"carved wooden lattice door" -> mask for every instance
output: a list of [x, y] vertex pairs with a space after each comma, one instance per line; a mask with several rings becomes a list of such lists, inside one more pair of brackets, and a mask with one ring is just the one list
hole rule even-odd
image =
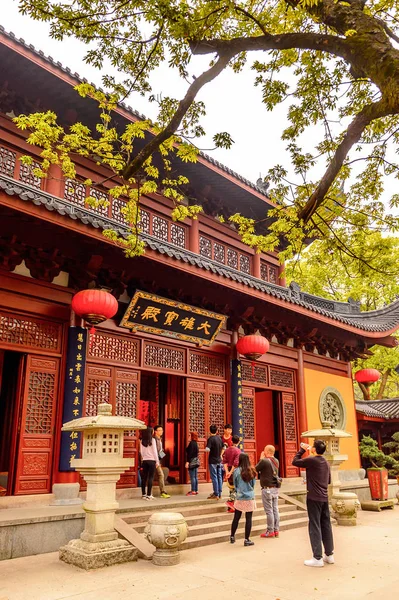
[[256, 417], [255, 414], [255, 388], [243, 387], [242, 390], [242, 395], [244, 423], [244, 450], [248, 455], [252, 465], [257, 464], [255, 430]]
[[281, 472], [284, 477], [296, 477], [299, 475], [299, 471], [296, 467], [292, 466], [292, 461], [297, 451], [298, 445], [297, 422], [296, 416], [295, 395], [287, 393], [281, 393], [280, 398], [280, 404], [279, 408], [281, 429], [281, 446], [282, 452], [280, 457], [280, 461], [282, 469]]
[[205, 450], [207, 440], [209, 436], [209, 428], [211, 424], [216, 424], [222, 434], [225, 422], [226, 414], [226, 391], [224, 383], [212, 382], [201, 380], [187, 379], [187, 439], [190, 439], [190, 432], [196, 431], [198, 434], [198, 438], [200, 465], [198, 472], [198, 480], [204, 482], [209, 480], [206, 455]]
[[[121, 367], [101, 366], [89, 363], [87, 367], [86, 382], [86, 393], [85, 416], [96, 415], [99, 403], [106, 402], [112, 404], [113, 414], [136, 418], [137, 416], [139, 391], [139, 372]], [[133, 457], [136, 465], [123, 474], [117, 484], [118, 487], [137, 484], [137, 467], [138, 463], [137, 452], [138, 448], [136, 431], [125, 433], [124, 440], [124, 457], [129, 458]]]
[[28, 355], [27, 360], [20, 415], [18, 423], [17, 454], [17, 465], [14, 490], [15, 494], [49, 493], [51, 489], [51, 480], [56, 411], [60, 362], [58, 358]]

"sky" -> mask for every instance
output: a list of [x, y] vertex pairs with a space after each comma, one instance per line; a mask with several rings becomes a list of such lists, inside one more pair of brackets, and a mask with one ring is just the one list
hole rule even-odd
[[[239, 75], [226, 71], [205, 87], [197, 98], [204, 101], [207, 107], [207, 115], [202, 122], [209, 135], [199, 141], [200, 149], [254, 183], [260, 175], [265, 176], [268, 170], [276, 164], [285, 164], [290, 160], [280, 136], [285, 124], [285, 107], [276, 109], [273, 113], [267, 112], [261, 100], [261, 89], [253, 87], [255, 74], [248, 68]], [[7, 32], [11, 31], [19, 38], [23, 38], [27, 44], [31, 44], [65, 66], [97, 85], [101, 85], [101, 72], [81, 60], [87, 48], [81, 43], [70, 37], [61, 42], [49, 38], [49, 25], [35, 21], [18, 13], [18, 0], [1, 0], [1, 24]], [[155, 72], [152, 79], [153, 93], [176, 98], [182, 98], [188, 85], [172, 70], [165, 67]], [[134, 109], [151, 118], [155, 117], [156, 106], [137, 94], [128, 99], [127, 103]], [[213, 150], [212, 135], [222, 131], [229, 131], [235, 143], [230, 150], [219, 149]], [[208, 58], [200, 57], [189, 75], [199, 75], [206, 66]]]

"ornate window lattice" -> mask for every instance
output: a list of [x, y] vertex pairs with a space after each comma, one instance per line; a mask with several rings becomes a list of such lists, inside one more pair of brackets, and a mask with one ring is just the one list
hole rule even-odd
[[269, 266], [269, 281], [272, 283], [277, 284], [278, 279], [277, 278], [277, 270], [275, 267]]
[[69, 201], [80, 206], [84, 207], [85, 203], [86, 193], [86, 187], [83, 183], [69, 179], [65, 180], [64, 193], [64, 198]]
[[285, 371], [278, 369], [270, 368], [270, 382], [271, 386], [287, 388], [288, 389], [294, 389], [294, 379], [292, 371]]
[[97, 410], [98, 404], [106, 402], [109, 403], [110, 401], [110, 397], [111, 381], [102, 379], [89, 378], [87, 382], [85, 416], [93, 416], [97, 415]]
[[153, 236], [164, 241], [168, 241], [168, 222], [167, 220], [157, 216], [153, 216], [152, 223], [152, 232]]
[[105, 335], [100, 333], [96, 333], [91, 336], [91, 339], [88, 353], [91, 358], [107, 359], [107, 361], [113, 361], [123, 363], [128, 363], [134, 365], [138, 364], [138, 356], [139, 344], [137, 340], [123, 338], [115, 336]]
[[158, 346], [154, 344], [145, 344], [144, 359], [144, 366], [157, 367], [175, 371], [184, 372], [184, 351], [171, 348], [171, 347]]
[[0, 339], [5, 343], [44, 349], [51, 350], [56, 352], [59, 348], [60, 340], [60, 327], [54, 324], [20, 318], [0, 314]]
[[243, 396], [242, 400], [243, 400], [244, 427], [244, 437], [247, 439], [255, 439], [254, 406], [254, 397]]
[[240, 267], [240, 271], [244, 272], [245, 273], [250, 274], [250, 260], [247, 256], [240, 254], [240, 261], [239, 263]]
[[218, 426], [219, 432], [223, 432], [223, 430], [225, 419], [225, 399], [224, 394], [210, 393], [209, 396], [209, 423], [210, 425], [214, 424]]
[[284, 425], [285, 429], [285, 440], [289, 442], [296, 442], [295, 412], [295, 408], [293, 403], [289, 402], [283, 402]]
[[126, 220], [124, 215], [122, 211], [122, 207], [123, 209], [127, 203], [119, 198], [113, 198], [111, 204], [111, 218], [122, 224], [126, 224]]
[[190, 352], [189, 365], [190, 373], [194, 374], [225, 378], [225, 360], [224, 356], [218, 356], [193, 352]]
[[116, 404], [115, 415], [127, 417], [136, 418], [137, 392], [137, 383], [125, 382], [117, 382], [116, 387]]
[[105, 216], [108, 215], [108, 211], [109, 201], [108, 195], [104, 192], [100, 190], [94, 188], [90, 188], [89, 195], [91, 197], [99, 201], [105, 201], [108, 203], [105, 205], [102, 204], [97, 207], [89, 207], [93, 210]]
[[16, 161], [16, 153], [4, 147], [0, 147], [0, 173], [7, 176], [12, 177], [14, 176], [15, 165]]
[[269, 281], [268, 265], [264, 263], [261, 263], [260, 268], [260, 275], [262, 280], [265, 281]]
[[218, 262], [225, 263], [225, 247], [222, 245], [218, 243], [214, 243], [214, 260]]
[[252, 364], [247, 362], [242, 361], [242, 380], [247, 381], [254, 382], [266, 385], [268, 384], [268, 380], [267, 367], [263, 365], [259, 365], [255, 364], [254, 366], [254, 370], [252, 370]]
[[196, 431], [201, 439], [205, 437], [205, 393], [200, 391], [189, 391], [189, 427], [190, 431]]
[[172, 223], [171, 226], [170, 237], [171, 235], [171, 243], [172, 243], [182, 248], [185, 248], [186, 244], [186, 232], [185, 228], [181, 226], [174, 223]]
[[234, 250], [228, 247], [227, 252], [227, 265], [232, 268], [234, 269], [238, 269], [238, 253]]
[[150, 214], [146, 211], [141, 209], [140, 214], [140, 218], [139, 227], [142, 232], [148, 234], [150, 233]]
[[53, 406], [55, 391], [55, 373], [38, 372], [32, 371], [29, 378], [29, 386], [25, 427], [25, 433], [30, 434], [52, 434], [51, 430]]
[[33, 171], [41, 166], [37, 161], [33, 161], [31, 165], [21, 163], [20, 166], [19, 179], [25, 183], [30, 185], [39, 189], [41, 188], [41, 178], [36, 176]]
[[212, 245], [211, 241], [207, 238], [200, 236], [199, 241], [199, 247], [200, 255], [211, 259], [212, 257]]

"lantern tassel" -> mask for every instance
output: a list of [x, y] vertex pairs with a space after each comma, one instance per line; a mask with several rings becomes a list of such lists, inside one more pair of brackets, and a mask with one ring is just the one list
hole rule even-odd
[[255, 373], [255, 361], [253, 361], [251, 362], [252, 372], [252, 376], [254, 379]]
[[92, 325], [89, 331], [90, 340], [89, 343], [89, 347], [91, 350], [94, 339], [94, 338], [96, 331], [94, 326]]

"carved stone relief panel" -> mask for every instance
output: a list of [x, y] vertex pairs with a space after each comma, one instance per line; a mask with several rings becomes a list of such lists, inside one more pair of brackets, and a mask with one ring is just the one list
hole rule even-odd
[[319, 401], [319, 414], [321, 423], [324, 422], [330, 422], [333, 428], [344, 429], [346, 425], [346, 411], [344, 399], [339, 391], [333, 387], [325, 387], [321, 394]]

